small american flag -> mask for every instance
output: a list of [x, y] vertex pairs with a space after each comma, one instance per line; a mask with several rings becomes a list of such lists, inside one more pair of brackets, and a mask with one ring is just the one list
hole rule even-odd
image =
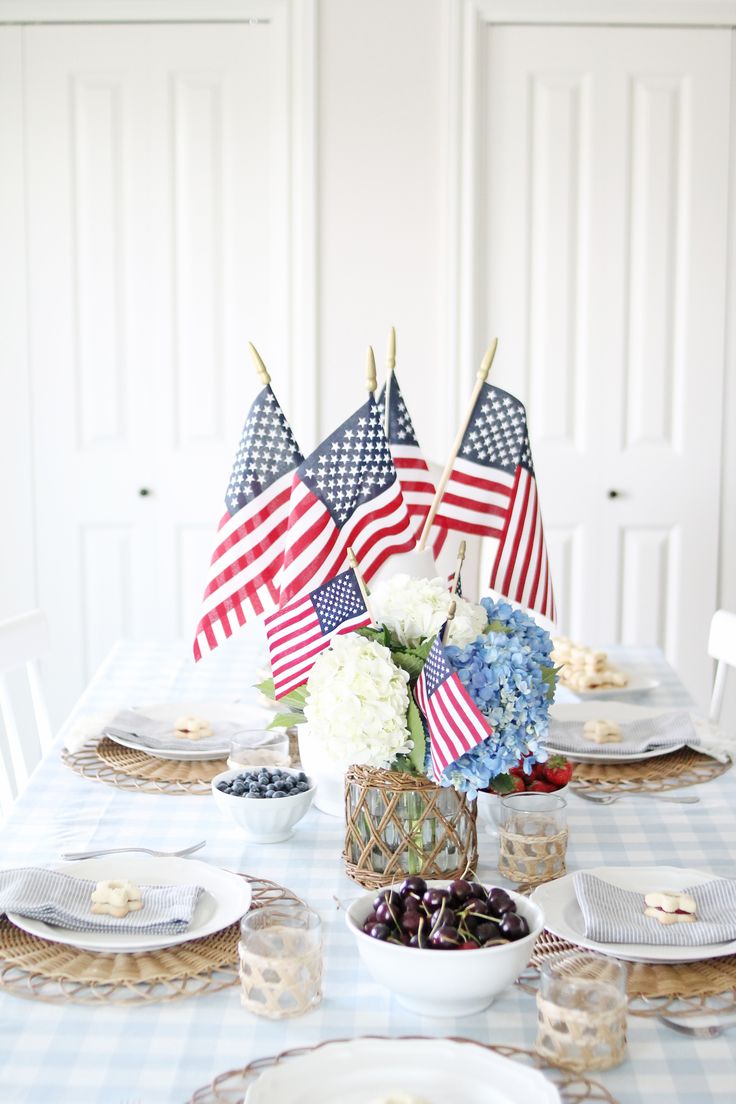
[[556, 612], [530, 446], [525, 408], [517, 398], [494, 386], [484, 383], [467, 428], [436, 519], [439, 528], [495, 538], [498, 543], [489, 586], [524, 606], [535, 610], [555, 621]]
[[276, 699], [282, 697], [306, 682], [319, 654], [327, 648], [334, 637], [370, 624], [371, 620], [354, 569], [348, 569], [320, 587], [267, 617], [265, 623]]
[[[388, 384], [388, 403], [387, 436], [390, 450], [415, 534], [419, 538], [434, 497], [435, 489], [426, 463], [421, 452], [415, 430], [394, 372]], [[378, 396], [379, 410], [384, 411], [386, 403], [386, 384]]]
[[410, 520], [382, 426], [379, 408], [371, 397], [299, 466], [294, 476], [283, 569], [279, 581], [282, 605], [334, 576], [345, 561], [347, 549], [352, 546], [364, 579], [368, 581], [390, 555], [414, 549], [415, 543]]
[[194, 660], [199, 660], [204, 652], [213, 650], [252, 615], [259, 615], [278, 602], [279, 594], [275, 579], [282, 565], [293, 474], [302, 457], [292, 432], [270, 386], [265, 386], [255, 399], [245, 423], [225, 497], [226, 511], [221, 519], [193, 648]]
[[415, 698], [427, 722], [430, 736], [430, 753], [434, 778], [438, 779], [446, 767], [491, 735], [493, 730], [481, 713], [466, 690], [457, 673], [452, 671], [447, 661], [442, 641], [444, 627], [438, 634], [426, 660], [415, 689]]

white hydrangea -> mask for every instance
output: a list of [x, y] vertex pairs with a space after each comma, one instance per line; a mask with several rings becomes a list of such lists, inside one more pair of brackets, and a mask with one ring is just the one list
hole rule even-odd
[[354, 632], [334, 639], [330, 647], [319, 656], [312, 670], [307, 686], [308, 693], [304, 711], [313, 737], [318, 741], [327, 758], [343, 767], [355, 764], [389, 768], [397, 754], [410, 752], [413, 745], [407, 725], [407, 712], [409, 704], [408, 674], [394, 664], [389, 649]]
[[[378, 583], [370, 592], [371, 611], [377, 623], [386, 625], [405, 646], [413, 647], [437, 633], [445, 622], [450, 603], [452, 599], [446, 584], [441, 578], [429, 579], [416, 579], [404, 574], [397, 574]], [[476, 639], [484, 630], [487, 624], [487, 615], [482, 606], [474, 604], [460, 597], [456, 597], [456, 611], [450, 628], [449, 643], [462, 647]]]

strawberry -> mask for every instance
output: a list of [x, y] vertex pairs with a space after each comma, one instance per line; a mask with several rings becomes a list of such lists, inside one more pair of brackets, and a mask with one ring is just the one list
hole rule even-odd
[[516, 766], [509, 769], [508, 774], [512, 776], [524, 779], [526, 776], [521, 763]]
[[549, 793], [553, 792], [556, 788], [555, 786], [547, 782], [538, 779], [532, 781], [530, 785], [527, 787], [528, 791]]
[[556, 789], [561, 788], [568, 784], [572, 776], [573, 770], [573, 764], [561, 755], [554, 755], [543, 765], [543, 778]]

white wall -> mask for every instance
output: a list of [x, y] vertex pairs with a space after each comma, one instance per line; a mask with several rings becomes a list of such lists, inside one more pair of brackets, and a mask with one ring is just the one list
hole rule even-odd
[[[316, 320], [319, 375], [317, 410], [320, 430], [329, 430], [362, 398], [365, 346], [374, 343], [381, 373], [388, 327], [395, 324], [398, 332], [398, 372], [427, 454], [442, 462], [453, 433], [455, 384], [451, 359], [453, 294], [448, 275], [452, 270], [448, 213], [449, 185], [456, 167], [449, 162], [448, 68], [450, 64], [449, 17], [462, 0], [317, 0], [316, 75], [317, 87]], [[0, 364], [0, 435], [2, 546], [0, 553], [0, 618], [33, 604], [35, 597], [27, 380], [25, 374], [24, 275], [19, 272], [0, 286], [2, 343], [16, 352]], [[725, 415], [727, 451], [724, 460], [724, 522], [721, 535], [720, 602], [736, 610], [736, 357], [736, 331], [728, 339], [729, 393]], [[0, 121], [0, 235], [5, 243], [23, 232], [23, 197], [17, 141], [20, 101], [12, 96]], [[0, 27], [0, 83], [19, 89], [19, 31]], [[731, 219], [731, 319], [736, 317], [736, 217]], [[736, 725], [736, 688], [729, 691], [733, 721]], [[476, 366], [463, 363], [462, 374], [470, 381]], [[736, 171], [732, 172], [732, 190], [736, 195]], [[306, 450], [317, 442], [303, 439]]]

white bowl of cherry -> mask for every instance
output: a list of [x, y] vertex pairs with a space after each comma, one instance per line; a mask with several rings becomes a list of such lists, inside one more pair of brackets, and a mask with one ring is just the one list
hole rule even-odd
[[527, 898], [510, 891], [461, 880], [426, 882], [420, 877], [408, 877], [401, 883], [361, 896], [352, 903], [346, 913], [346, 923], [353, 934], [363, 962], [376, 981], [388, 988], [405, 1008], [422, 1015], [441, 1018], [469, 1015], [483, 1010], [518, 978], [528, 963], [536, 941], [544, 926], [543, 910]]

